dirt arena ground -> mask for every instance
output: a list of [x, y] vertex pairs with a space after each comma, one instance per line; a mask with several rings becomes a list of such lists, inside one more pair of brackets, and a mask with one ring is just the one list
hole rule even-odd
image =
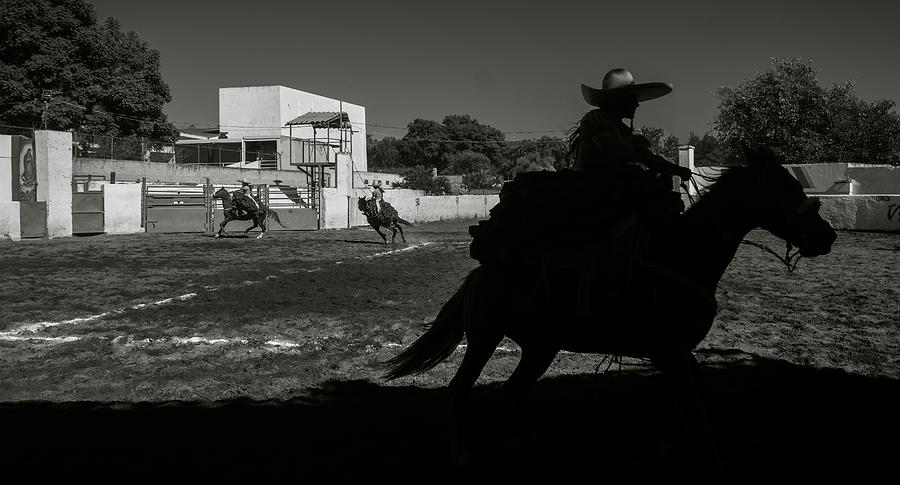
[[[611, 483], [665, 481], [691, 469], [681, 457], [689, 451], [661, 452], [668, 442], [661, 405], [668, 398], [658, 372], [635, 359], [611, 366], [600, 356], [561, 353], [535, 391], [535, 413], [528, 426], [507, 420], [499, 408], [499, 386], [518, 361], [518, 347], [505, 341], [485, 370], [476, 389], [481, 444], [473, 468], [461, 469], [448, 462], [445, 389], [462, 355], [461, 351], [426, 375], [385, 382], [377, 365], [415, 340], [476, 263], [468, 255], [468, 220], [425, 224], [407, 229], [407, 244], [384, 245], [371, 229], [271, 233], [264, 239], [233, 237], [218, 239], [196, 234], [99, 236], [0, 243], [0, 414], [3, 424], [2, 468], [39, 476], [163, 480], [188, 479], [355, 483], [370, 480], [429, 483], [607, 481]], [[760, 249], [743, 245], [723, 278], [718, 293], [720, 308], [714, 327], [696, 352], [704, 367], [704, 399], [720, 458], [715, 471], [704, 459], [698, 464], [720, 483], [814, 482], [826, 478], [873, 484], [900, 473], [900, 277], [900, 234], [841, 232], [831, 255], [803, 260], [792, 274]], [[778, 248], [783, 244], [764, 232], [753, 232], [749, 239]]]

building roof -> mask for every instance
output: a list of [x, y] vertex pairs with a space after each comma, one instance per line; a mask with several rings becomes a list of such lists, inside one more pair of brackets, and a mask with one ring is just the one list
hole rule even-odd
[[179, 139], [214, 139], [219, 137], [220, 132], [218, 127], [188, 127], [179, 129]]
[[350, 121], [348, 114], [345, 112], [322, 112], [310, 111], [286, 123], [286, 125], [312, 125], [316, 128], [324, 128], [328, 127], [333, 128], [346, 128]]

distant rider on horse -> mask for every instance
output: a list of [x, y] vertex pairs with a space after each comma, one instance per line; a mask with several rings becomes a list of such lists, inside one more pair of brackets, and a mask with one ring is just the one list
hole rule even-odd
[[235, 208], [238, 218], [251, 210], [258, 213], [260, 208], [258, 203], [252, 195], [252, 186], [247, 180], [240, 180], [242, 187], [234, 192], [235, 204]]

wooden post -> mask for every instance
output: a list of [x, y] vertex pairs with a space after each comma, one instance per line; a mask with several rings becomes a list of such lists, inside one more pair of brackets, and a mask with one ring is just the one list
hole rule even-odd
[[147, 221], [147, 192], [146, 179], [145, 177], [141, 179], [141, 226], [145, 228], [145, 233], [148, 232]]

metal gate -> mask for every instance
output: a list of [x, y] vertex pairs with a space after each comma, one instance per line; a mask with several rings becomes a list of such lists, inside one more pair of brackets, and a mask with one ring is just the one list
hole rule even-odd
[[48, 236], [47, 225], [47, 207], [45, 202], [19, 201], [20, 217], [20, 236], [23, 238], [42, 238]]
[[143, 194], [144, 232], [159, 233], [201, 232], [209, 232], [211, 214], [209, 200], [211, 195], [209, 186], [201, 184], [145, 184]]
[[97, 234], [105, 232], [105, 216], [104, 193], [101, 185], [100, 190], [88, 190], [88, 184], [74, 184], [72, 198], [72, 234]]

